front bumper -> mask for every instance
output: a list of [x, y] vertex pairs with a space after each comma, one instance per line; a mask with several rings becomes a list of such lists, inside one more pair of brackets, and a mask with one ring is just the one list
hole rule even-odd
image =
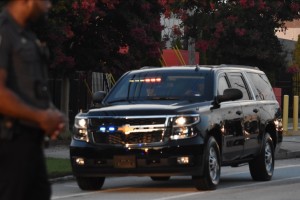
[[196, 175], [198, 176], [203, 174], [202, 159], [203, 161], [203, 141], [200, 139], [195, 138], [178, 141], [175, 141], [150, 147], [130, 148], [119, 145], [106, 145], [92, 144], [73, 140], [70, 147], [70, 154], [73, 172], [74, 175], [78, 177], [96, 177], [119, 176], [163, 176], [186, 175]]

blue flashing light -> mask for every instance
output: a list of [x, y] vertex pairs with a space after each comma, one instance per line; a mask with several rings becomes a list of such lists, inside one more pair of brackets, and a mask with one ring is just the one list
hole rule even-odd
[[99, 128], [100, 132], [104, 132], [102, 133], [106, 132], [106, 127], [101, 127]]
[[100, 128], [99, 126], [99, 131], [103, 133], [110, 132], [111, 133], [116, 131], [117, 129], [117, 127], [113, 126], [107, 126], [109, 127], [105, 126], [101, 126]]
[[111, 126], [112, 127], [108, 127], [109, 132], [113, 132], [117, 129], [115, 127]]

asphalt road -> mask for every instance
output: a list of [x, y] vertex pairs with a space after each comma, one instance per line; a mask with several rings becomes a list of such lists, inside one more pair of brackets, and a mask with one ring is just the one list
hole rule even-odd
[[241, 200], [300, 200], [300, 159], [287, 159], [285, 160], [276, 160], [275, 167], [275, 172], [272, 180], [265, 182], [258, 182], [252, 181], [247, 165], [235, 168], [227, 167], [223, 167], [221, 171], [221, 181], [217, 190], [211, 191], [197, 191], [194, 187], [190, 177], [172, 177], [169, 181], [161, 182], [152, 181], [149, 177], [127, 177], [107, 178], [105, 182], [102, 190], [93, 192], [81, 191], [75, 182], [71, 181], [55, 183], [52, 186], [53, 191], [52, 200], [72, 200], [76, 199], [85, 200], [156, 200], [177, 200], [181, 199], [190, 200], [202, 199], [209, 200], [232, 200], [236, 199]]

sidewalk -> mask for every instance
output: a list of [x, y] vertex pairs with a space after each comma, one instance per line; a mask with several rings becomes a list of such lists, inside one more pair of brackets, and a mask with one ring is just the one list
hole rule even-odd
[[293, 134], [291, 135], [283, 136], [283, 141], [279, 150], [276, 154], [275, 157], [275, 159], [285, 159], [296, 158], [300, 158], [300, 135], [298, 134]]
[[281, 145], [280, 149], [275, 156], [275, 159], [283, 159], [296, 158], [300, 158], [300, 127], [298, 127], [298, 131], [294, 131], [293, 128], [293, 124], [290, 122], [289, 121], [288, 127], [288, 131], [283, 137], [283, 141]]

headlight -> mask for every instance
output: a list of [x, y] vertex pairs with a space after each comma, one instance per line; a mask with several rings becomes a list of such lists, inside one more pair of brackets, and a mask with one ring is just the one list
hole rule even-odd
[[86, 118], [75, 118], [75, 120], [73, 134], [74, 139], [88, 142], [88, 130], [87, 132], [88, 119]]
[[184, 139], [193, 137], [197, 135], [192, 126], [200, 121], [200, 119], [199, 115], [189, 115], [185, 116], [181, 116], [175, 117], [172, 119], [173, 125], [172, 134], [170, 137], [171, 141], [172, 140]]
[[174, 117], [173, 119], [174, 123], [173, 121], [173, 126], [177, 127], [184, 126], [188, 126], [198, 123], [200, 121], [200, 117], [197, 115], [190, 115], [186, 116], [182, 116]]
[[180, 117], [175, 120], [175, 124], [179, 126], [184, 126], [186, 123], [186, 118], [184, 117]]
[[75, 127], [80, 128], [87, 128], [87, 123], [88, 125], [87, 120], [89, 119], [85, 118], [75, 118]]

